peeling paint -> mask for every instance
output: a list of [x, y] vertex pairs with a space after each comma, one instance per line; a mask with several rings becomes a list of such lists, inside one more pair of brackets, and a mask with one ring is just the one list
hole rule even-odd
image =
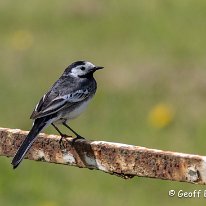
[[46, 156], [43, 150], [36, 150], [33, 156], [35, 157], [33, 158], [39, 161], [50, 161]]
[[98, 159], [97, 160], [96, 158], [97, 167], [98, 169], [103, 171], [108, 172], [108, 170], [105, 166], [104, 167]]
[[37, 153], [38, 157], [40, 158], [44, 158], [45, 155], [43, 151], [42, 150], [38, 150]]
[[22, 131], [19, 129], [8, 129], [8, 133], [9, 132], [16, 134], [14, 133], [20, 133]]
[[196, 166], [190, 166], [188, 169], [187, 175], [186, 176], [188, 181], [192, 182], [196, 182], [198, 179], [199, 178], [197, 170], [195, 167]]
[[62, 157], [65, 163], [73, 164], [77, 164], [76, 163], [74, 156], [69, 152], [68, 152], [64, 154], [63, 155]]
[[95, 159], [91, 157], [90, 157], [85, 154], [84, 159], [86, 163], [86, 167], [87, 166], [94, 168], [97, 168], [97, 164]]
[[[109, 141], [110, 145], [118, 147], [126, 147], [128, 148], [137, 147], [133, 145], [129, 145], [121, 143], [110, 142]], [[92, 140], [91, 145], [95, 145], [108, 144], [108, 142], [104, 141], [93, 141]], [[144, 148], [143, 146], [142, 148]]]
[[202, 160], [199, 168], [200, 176], [202, 180], [202, 182], [206, 183], [206, 156], [202, 156]]

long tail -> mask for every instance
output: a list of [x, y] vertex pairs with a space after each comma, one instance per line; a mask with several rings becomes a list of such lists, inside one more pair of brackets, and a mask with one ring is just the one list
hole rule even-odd
[[15, 155], [13, 159], [11, 164], [13, 165], [13, 169], [17, 168], [32, 145], [35, 140], [37, 136], [45, 126], [46, 126], [47, 122], [45, 118], [39, 118], [41, 119], [36, 119], [34, 123], [32, 128], [27, 136], [21, 145], [19, 149]]

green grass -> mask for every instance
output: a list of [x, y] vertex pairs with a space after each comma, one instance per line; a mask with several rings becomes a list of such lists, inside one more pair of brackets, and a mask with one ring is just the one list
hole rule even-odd
[[[38, 100], [51, 85], [61, 74], [66, 66], [73, 61], [83, 59], [105, 66], [105, 70], [97, 73], [98, 89], [96, 97], [85, 113], [70, 125], [80, 133], [92, 139], [112, 141], [144, 146], [152, 148], [205, 155], [206, 136], [206, 85], [205, 81], [206, 73], [205, 67], [206, 43], [205, 39], [206, 3], [202, 1], [185, 0], [179, 1], [158, 0], [146, 1], [98, 1], [92, 0], [80, 1], [20, 1], [16, 2], [1, 0], [0, 5], [0, 60], [1, 64], [0, 77], [1, 96], [0, 109], [0, 126], [5, 127], [29, 130], [31, 126], [29, 116]], [[203, 189], [205, 187], [181, 183], [142, 178], [134, 178], [128, 181], [96, 171], [92, 171], [84, 169], [26, 161], [14, 172], [11, 168], [10, 163], [11, 159], [0, 157], [0, 205], [29, 205], [34, 206], [85, 205], [163, 205], [186, 205], [203, 204], [204, 199], [181, 199], [168, 197], [168, 190], [172, 189], [188, 191]], [[175, 113], [172, 123], [164, 128], [154, 128], [148, 121], [148, 116], [151, 110], [159, 103], [164, 103], [170, 105], [174, 108]], [[46, 130], [47, 133], [56, 133], [51, 127]]]

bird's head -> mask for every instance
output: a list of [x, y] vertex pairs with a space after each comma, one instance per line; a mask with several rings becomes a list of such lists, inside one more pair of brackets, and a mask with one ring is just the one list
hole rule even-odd
[[100, 69], [101, 69], [105, 68], [101, 66], [96, 66], [90, 62], [86, 61], [77, 61], [68, 66], [66, 70], [65, 70], [63, 75], [67, 76], [70, 75], [74, 77], [86, 78], [87, 77], [92, 76], [94, 72]]

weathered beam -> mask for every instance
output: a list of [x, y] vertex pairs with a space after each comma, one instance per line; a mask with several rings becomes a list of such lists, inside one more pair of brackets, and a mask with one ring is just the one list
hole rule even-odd
[[[151, 149], [143, 147], [102, 141], [98, 141], [78, 140], [72, 143], [72, 139], [63, 140], [63, 144], [59, 144], [60, 137], [55, 135], [48, 135], [41, 133], [26, 156], [29, 160], [34, 160], [60, 164], [75, 166], [82, 168], [96, 169], [125, 178], [130, 178], [134, 176], [148, 177], [153, 178], [178, 181], [200, 184], [206, 184], [206, 157], [204, 156], [195, 155]], [[0, 128], [0, 155], [2, 156], [13, 157], [22, 142], [28, 133], [28, 132], [17, 129]]]

